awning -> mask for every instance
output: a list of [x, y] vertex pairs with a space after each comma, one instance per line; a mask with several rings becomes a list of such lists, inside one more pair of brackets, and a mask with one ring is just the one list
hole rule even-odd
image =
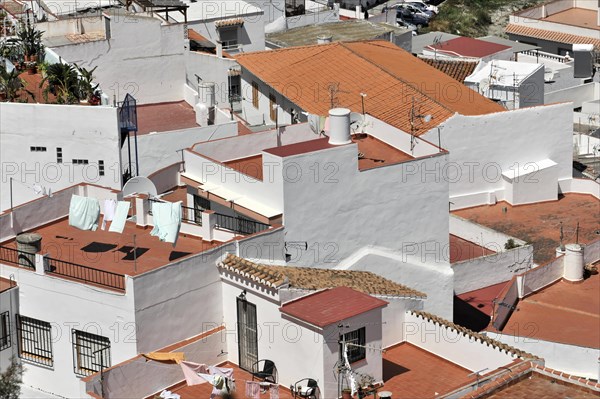
[[215, 26], [218, 28], [240, 26], [244, 24], [244, 22], [243, 18], [229, 18], [231, 19], [226, 19], [220, 20], [215, 22]]

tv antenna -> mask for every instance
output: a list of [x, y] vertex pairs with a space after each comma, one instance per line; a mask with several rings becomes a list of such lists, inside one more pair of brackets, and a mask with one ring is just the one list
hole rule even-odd
[[415, 105], [415, 99], [413, 95], [412, 99], [412, 103], [410, 112], [409, 117], [410, 117], [411, 137], [410, 149], [412, 153], [416, 144], [416, 135], [417, 129], [415, 125], [415, 119], [421, 120], [422, 123], [429, 123], [433, 118], [431, 114], [421, 114], [420, 111], [421, 107], [419, 105], [419, 110], [416, 110]]

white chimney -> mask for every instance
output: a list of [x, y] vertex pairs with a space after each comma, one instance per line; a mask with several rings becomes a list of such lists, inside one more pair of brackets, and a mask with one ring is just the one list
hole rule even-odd
[[580, 244], [567, 244], [565, 249], [564, 266], [564, 272], [563, 276], [565, 280], [575, 282], [583, 280], [584, 267], [583, 248]]
[[196, 113], [196, 121], [201, 126], [205, 126], [214, 124], [215, 112], [215, 82], [200, 82], [198, 86], [198, 102], [195, 107]]
[[324, 44], [331, 43], [332, 41], [332, 36], [330, 35], [322, 35], [317, 37], [317, 44]]
[[216, 43], [216, 56], [220, 58], [223, 58], [223, 49], [222, 42], [219, 40], [217, 40]]
[[337, 108], [329, 110], [329, 144], [336, 145], [341, 145], [351, 143], [350, 126], [350, 110], [345, 108]]

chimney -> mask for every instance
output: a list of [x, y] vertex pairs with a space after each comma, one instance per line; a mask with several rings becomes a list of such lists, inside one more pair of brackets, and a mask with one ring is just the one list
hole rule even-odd
[[222, 42], [219, 40], [217, 40], [216, 43], [216, 56], [220, 58], [223, 58], [223, 49]]
[[337, 108], [329, 110], [329, 144], [336, 145], [341, 145], [351, 143], [350, 126], [350, 110], [345, 108]]
[[35, 268], [35, 254], [41, 252], [42, 236], [36, 233], [24, 233], [16, 236], [17, 250], [20, 251], [18, 255], [18, 263], [23, 266]]
[[205, 126], [214, 124], [215, 114], [215, 82], [200, 82], [198, 85], [198, 102], [195, 106], [196, 116], [196, 122], [201, 126]]
[[576, 244], [567, 244], [565, 249], [564, 266], [564, 271], [563, 278], [568, 281], [573, 282], [583, 281], [584, 266], [583, 249], [582, 245]]
[[317, 44], [324, 44], [331, 43], [332, 41], [332, 36], [330, 35], [322, 35], [317, 37]]

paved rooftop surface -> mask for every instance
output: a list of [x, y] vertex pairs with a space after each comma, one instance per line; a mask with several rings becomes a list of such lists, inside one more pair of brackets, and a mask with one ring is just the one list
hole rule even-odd
[[522, 399], [545, 398], [565, 398], [580, 399], [596, 398], [600, 397], [589, 390], [585, 390], [573, 384], [568, 385], [561, 381], [557, 381], [546, 376], [533, 372], [523, 379], [513, 384], [501, 387], [486, 398], [503, 399]]
[[505, 334], [525, 336], [533, 340], [538, 339], [600, 349], [600, 275], [596, 274], [577, 284], [560, 281], [520, 301], [503, 330]]
[[438, 356], [408, 343], [403, 343], [386, 351], [383, 356], [383, 374], [384, 386], [380, 391], [389, 391], [393, 393], [392, 398], [397, 399], [435, 398], [436, 394], [446, 392], [470, 382], [472, 378], [466, 377], [472, 372]]
[[262, 155], [257, 155], [224, 162], [225, 165], [239, 172], [262, 181], [263, 177], [263, 172]]
[[454, 263], [466, 260], [474, 259], [483, 256], [494, 254], [495, 252], [470, 241], [464, 239], [450, 234], [449, 244], [450, 246], [449, 250], [450, 254], [450, 263]]
[[[600, 228], [600, 201], [592, 196], [583, 194], [567, 194], [558, 200], [528, 205], [512, 206], [503, 201], [493, 205], [487, 205], [455, 211], [454, 214], [533, 244], [534, 250], [534, 261], [539, 264], [545, 263], [555, 258], [555, 249], [559, 246], [560, 236], [560, 223], [562, 222], [564, 231], [565, 243], [575, 242], [575, 232], [577, 223], [579, 222], [579, 243], [588, 243], [600, 239], [600, 235], [596, 233]], [[505, 207], [506, 213], [502, 212]]]
[[[190, 255], [199, 253], [217, 245], [204, 241], [199, 238], [181, 234], [174, 248], [171, 243], [162, 242], [156, 237], [150, 235], [150, 229], [140, 229], [132, 222], [126, 222], [125, 228], [122, 234], [111, 232], [107, 230], [85, 231], [69, 226], [67, 217], [54, 223], [35, 229], [31, 231], [42, 235], [42, 253], [46, 253], [53, 258], [119, 274], [136, 275], [155, 269]], [[2, 244], [10, 247], [17, 248], [14, 239]], [[134, 261], [133, 241], [135, 234], [137, 261]]]
[[11, 288], [16, 286], [17, 285], [15, 281], [12, 281], [8, 279], [1, 277], [0, 278], [0, 293], [8, 290]]
[[497, 53], [510, 48], [511, 47], [500, 44], [489, 42], [468, 37], [458, 37], [444, 42], [430, 45], [426, 49], [431, 51], [436, 50], [448, 53], [454, 53], [466, 57], [483, 57]]
[[545, 18], [541, 18], [542, 21], [554, 22], [590, 29], [600, 30], [600, 26], [597, 25], [597, 12], [598, 11], [580, 8], [572, 8], [553, 14]]
[[[212, 387], [210, 383], [191, 386], [187, 386], [187, 385], [173, 389], [171, 391], [180, 395], [182, 399], [202, 399], [211, 397]], [[234, 376], [236, 384], [236, 392], [239, 394], [235, 397], [244, 398], [245, 386], [245, 381], [252, 381], [252, 377], [251, 374], [241, 369], [233, 363], [228, 362], [218, 367], [234, 368]], [[291, 399], [292, 396], [289, 390], [280, 386], [279, 391], [279, 399]], [[271, 397], [268, 391], [260, 394], [260, 399], [267, 399]]]
[[492, 312], [492, 302], [500, 293], [508, 283], [508, 281], [493, 285], [477, 290], [466, 292], [456, 296], [477, 309], [482, 312], [490, 316]]
[[151, 104], [137, 106], [138, 134], [147, 134], [151, 132], [160, 132], [184, 129], [191, 128], [200, 126], [196, 122], [196, 117], [194, 109], [185, 101]]

